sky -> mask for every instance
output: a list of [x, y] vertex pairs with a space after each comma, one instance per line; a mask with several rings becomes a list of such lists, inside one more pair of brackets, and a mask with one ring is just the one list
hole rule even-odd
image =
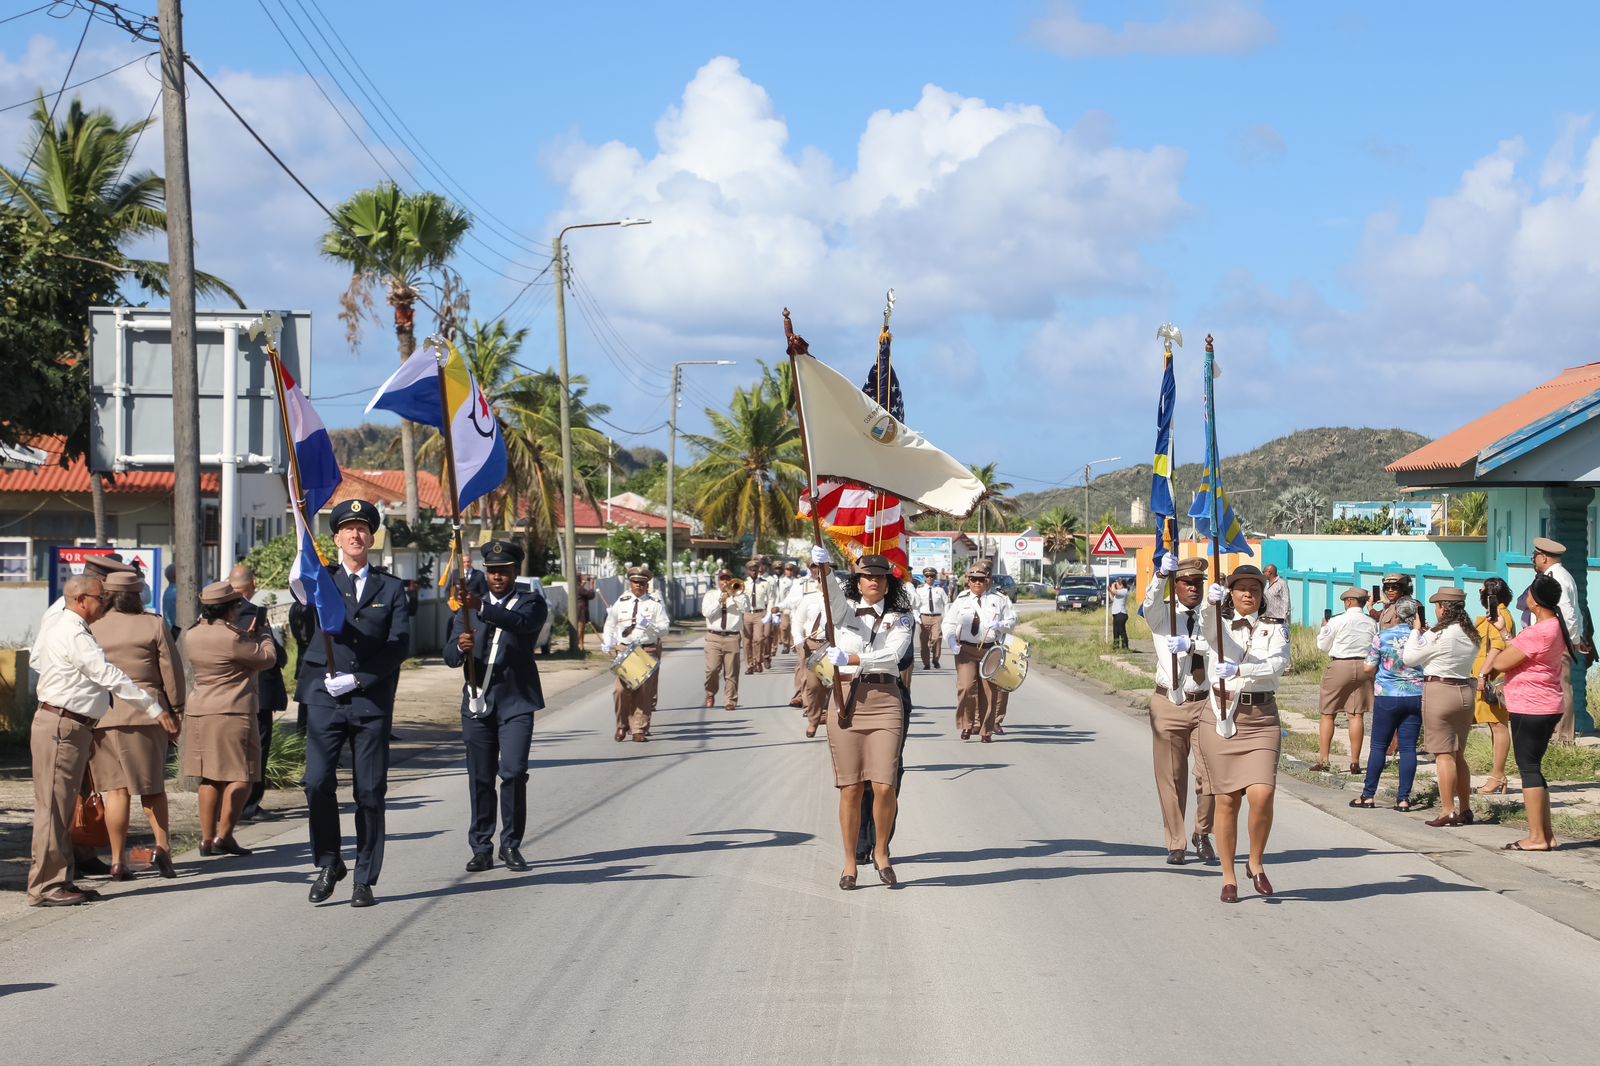
[[[680, 430], [704, 431], [704, 412], [783, 357], [782, 307], [819, 357], [864, 381], [889, 287], [895, 288], [894, 351], [910, 424], [966, 463], [993, 463], [1022, 492], [1081, 481], [1084, 462], [1120, 456], [1100, 471], [1149, 460], [1161, 355], [1157, 326], [1180, 326], [1178, 460], [1201, 458], [1199, 368], [1206, 334], [1216, 337], [1219, 445], [1234, 454], [1301, 427], [1396, 426], [1437, 437], [1581, 362], [1600, 319], [1600, 150], [1592, 50], [1600, 9], [1585, 3], [1253, 3], [1248, 0], [875, 4], [540, 4], [487, 1], [448, 9], [405, 0], [189, 0], [185, 47], [293, 170], [330, 206], [385, 177], [448, 194], [475, 214], [459, 265], [477, 316], [530, 329], [521, 362], [542, 369], [557, 359], [549, 241], [563, 226], [641, 216], [652, 225], [569, 233], [574, 288], [567, 300], [571, 371], [587, 376], [619, 446], [665, 446], [670, 366], [681, 359], [734, 359], [735, 367], [686, 367]], [[190, 82], [190, 118], [198, 265], [233, 282], [251, 306], [311, 310], [315, 322], [312, 398], [330, 426], [350, 426], [397, 360], [391, 328], [370, 321], [353, 350], [336, 315], [349, 273], [316, 252], [327, 218], [245, 135], [202, 84]], [[79, 9], [0, 0], [0, 107], [59, 89], [86, 21]], [[160, 89], [149, 47], [95, 21], [72, 68], [76, 95], [130, 123], [150, 114]], [[0, 111], [0, 159], [20, 167], [30, 106]], [[161, 169], [159, 126], [141, 138], [135, 166]]]

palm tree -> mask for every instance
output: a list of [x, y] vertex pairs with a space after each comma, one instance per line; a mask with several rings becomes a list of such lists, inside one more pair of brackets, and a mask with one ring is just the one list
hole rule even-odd
[[1001, 481], [996, 462], [981, 466], [970, 465], [971, 473], [983, 484], [984, 489], [971, 516], [960, 524], [964, 531], [969, 522], [975, 522], [980, 538], [1002, 527], [1017, 514], [1017, 504], [1007, 495], [1014, 486], [1011, 482]]
[[685, 434], [685, 441], [703, 455], [687, 473], [687, 497], [705, 525], [732, 534], [752, 533], [758, 544], [770, 543], [773, 538], [787, 535], [794, 529], [797, 499], [806, 477], [798, 423], [781, 401], [781, 374], [768, 372], [751, 389], [736, 388], [728, 412], [705, 410], [714, 434], [709, 436]]
[[1302, 533], [1314, 531], [1318, 519], [1328, 514], [1328, 500], [1308, 487], [1301, 486], [1286, 490], [1275, 499], [1269, 510], [1267, 522], [1278, 531]]
[[[421, 287], [430, 283], [429, 275], [439, 275], [443, 281], [434, 285], [448, 297], [440, 319], [449, 318], [449, 297], [458, 290], [458, 280], [447, 266], [471, 224], [470, 216], [446, 198], [430, 191], [409, 195], [391, 181], [360, 191], [334, 209], [337, 223], [322, 237], [322, 255], [351, 267], [351, 283], [341, 298], [340, 318], [345, 323], [352, 350], [358, 345], [363, 318], [377, 318], [373, 300], [374, 287], [386, 286], [402, 363], [416, 351], [415, 304], [422, 299]], [[419, 519], [416, 443], [412, 423], [401, 421], [401, 443], [406, 482], [405, 521], [414, 527]]]
[[1451, 498], [1446, 532], [1455, 531], [1464, 536], [1486, 536], [1488, 523], [1487, 492], [1476, 491], [1462, 494]]
[[1080, 524], [1078, 516], [1064, 507], [1056, 507], [1043, 512], [1037, 519], [1036, 526], [1044, 539], [1044, 552], [1052, 557], [1070, 552], [1078, 556], [1084, 554], [1077, 542], [1081, 534], [1078, 528]]

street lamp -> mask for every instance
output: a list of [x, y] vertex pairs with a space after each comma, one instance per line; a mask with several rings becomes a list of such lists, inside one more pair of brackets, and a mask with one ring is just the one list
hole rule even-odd
[[1121, 457], [1111, 457], [1084, 463], [1084, 487], [1085, 491], [1084, 514], [1084, 533], [1086, 549], [1084, 555], [1083, 561], [1087, 562], [1090, 535], [1089, 524], [1089, 483], [1092, 466], [1121, 461]]
[[562, 568], [568, 584], [569, 651], [575, 652], [579, 649], [576, 613], [578, 583], [576, 567], [574, 484], [574, 459], [571, 428], [570, 396], [564, 290], [566, 281], [563, 254], [563, 240], [567, 232], [577, 229], [627, 226], [649, 224], [649, 219], [626, 218], [616, 221], [569, 225], [561, 230], [553, 242], [553, 257], [558, 335], [560, 388], [559, 405], [562, 457], [563, 518], [565, 531]]
[[734, 360], [688, 360], [674, 363], [672, 369], [671, 395], [669, 405], [669, 446], [666, 495], [666, 506], [665, 559], [663, 581], [664, 600], [669, 622], [673, 619], [672, 582], [674, 563], [674, 536], [675, 514], [674, 508], [676, 423], [681, 383], [681, 368], [685, 366], [727, 366], [736, 365]]

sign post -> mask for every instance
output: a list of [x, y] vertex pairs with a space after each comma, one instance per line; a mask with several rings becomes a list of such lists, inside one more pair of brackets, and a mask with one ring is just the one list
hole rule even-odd
[[1105, 584], [1105, 607], [1104, 630], [1105, 640], [1110, 641], [1110, 620], [1111, 592], [1110, 588], [1111, 570], [1111, 558], [1120, 557], [1126, 554], [1112, 527], [1107, 525], [1092, 549], [1092, 555], [1102, 558], [1105, 568], [1104, 578]]

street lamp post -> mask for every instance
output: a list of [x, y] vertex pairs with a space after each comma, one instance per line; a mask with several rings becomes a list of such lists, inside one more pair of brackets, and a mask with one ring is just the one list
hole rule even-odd
[[1089, 527], [1090, 517], [1089, 510], [1090, 506], [1089, 485], [1092, 466], [1121, 461], [1121, 457], [1111, 457], [1084, 463], [1084, 487], [1085, 491], [1084, 512], [1084, 531], [1085, 543], [1084, 562], [1088, 561], [1090, 531]]
[[567, 232], [577, 229], [650, 224], [647, 219], [626, 218], [616, 221], [571, 225], [563, 228], [553, 242], [553, 258], [558, 336], [560, 391], [559, 404], [562, 457], [563, 516], [564, 530], [562, 567], [567, 585], [569, 628], [569, 651], [576, 653], [579, 649], [576, 613], [578, 584], [576, 566], [574, 484], [574, 461], [571, 426], [569, 372], [564, 294], [566, 274], [563, 252], [563, 240]]
[[666, 504], [665, 557], [663, 580], [664, 601], [669, 622], [673, 619], [672, 584], [674, 567], [675, 483], [675, 449], [677, 429], [677, 414], [681, 384], [681, 367], [694, 365], [719, 366], [734, 366], [734, 360], [688, 360], [674, 363], [672, 369], [671, 396], [669, 402], [669, 448], [667, 470]]

